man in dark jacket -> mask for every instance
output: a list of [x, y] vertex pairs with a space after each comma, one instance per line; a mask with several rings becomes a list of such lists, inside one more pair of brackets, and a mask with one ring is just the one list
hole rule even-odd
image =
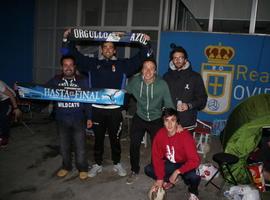
[[188, 57], [187, 53], [185, 49], [181, 47], [174, 47], [170, 54], [170, 59], [169, 68], [168, 72], [163, 76], [168, 85], [170, 90], [171, 95], [178, 112], [178, 117], [181, 122], [182, 126], [191, 130], [196, 124], [197, 112], [205, 107], [207, 100], [207, 95], [203, 80], [200, 74], [192, 70]]
[[[62, 168], [58, 171], [57, 176], [60, 177], [64, 177], [71, 171], [72, 167], [72, 160], [71, 153], [72, 143], [74, 144], [75, 150], [75, 156], [76, 166], [79, 172], [79, 176], [82, 180], [88, 178], [88, 164], [86, 158], [85, 146], [86, 142], [85, 133], [85, 119], [87, 119], [86, 125], [88, 129], [92, 127], [91, 112], [91, 104], [76, 102], [54, 102], [55, 116], [57, 123], [60, 140], [60, 152], [63, 159], [63, 163]], [[61, 58], [62, 71], [62, 75], [57, 75], [53, 78], [47, 83], [48, 86], [66, 88], [77, 90], [78, 89], [89, 88], [88, 79], [76, 75], [76, 71], [75, 58], [67, 55]]]
[[[117, 89], [124, 89], [126, 82], [126, 77], [130, 76], [137, 72], [142, 64], [143, 60], [149, 56], [150, 49], [147, 45], [142, 47], [139, 53], [130, 59], [118, 59], [115, 55], [117, 50], [113, 42], [104, 42], [101, 46], [101, 58], [92, 58], [85, 56], [76, 49], [74, 43], [67, 40], [71, 31], [70, 29], [64, 32], [63, 46], [66, 46], [65, 52], [73, 55], [76, 57], [79, 71], [89, 74], [89, 82], [91, 83], [91, 87], [100, 89], [104, 88]], [[88, 174], [89, 177], [93, 177], [102, 171], [102, 166], [104, 147], [104, 140], [106, 131], [109, 135], [109, 140], [110, 138], [112, 160], [114, 165], [113, 169], [117, 172], [119, 176], [126, 176], [126, 171], [122, 166], [120, 162], [121, 158], [121, 151], [120, 140], [122, 125], [122, 108], [118, 105], [103, 105], [93, 104], [93, 127], [95, 135], [94, 156], [95, 162]], [[146, 41], [150, 40], [149, 36], [145, 35]]]

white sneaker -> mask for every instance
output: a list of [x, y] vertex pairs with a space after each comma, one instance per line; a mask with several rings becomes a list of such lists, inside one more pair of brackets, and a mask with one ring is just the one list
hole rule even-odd
[[103, 168], [101, 165], [95, 164], [93, 165], [92, 166], [92, 167], [90, 171], [88, 173], [88, 177], [94, 177], [98, 174], [96, 173], [101, 173], [102, 172], [102, 168]]
[[113, 170], [118, 173], [119, 176], [126, 176], [127, 174], [126, 170], [122, 167], [121, 163], [117, 163], [119, 164], [114, 165]]
[[199, 199], [195, 194], [191, 193], [190, 194], [190, 195], [188, 199], [189, 200], [199, 200]]

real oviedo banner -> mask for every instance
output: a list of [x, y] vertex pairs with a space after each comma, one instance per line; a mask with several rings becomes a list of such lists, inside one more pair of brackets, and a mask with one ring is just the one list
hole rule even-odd
[[169, 54], [171, 50], [170, 45], [172, 42], [178, 46], [183, 46], [187, 51], [191, 63], [194, 70], [201, 73], [208, 93], [208, 101], [205, 109], [199, 114], [199, 118], [210, 121], [222, 119], [226, 119], [236, 105], [245, 99], [251, 96], [266, 93], [270, 93], [270, 36], [262, 35], [247, 35], [233, 34], [211, 33], [189, 32], [161, 32], [161, 40], [159, 62], [159, 72], [162, 76], [168, 70]]

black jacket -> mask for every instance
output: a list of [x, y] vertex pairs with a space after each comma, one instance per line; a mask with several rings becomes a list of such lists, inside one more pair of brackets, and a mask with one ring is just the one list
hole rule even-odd
[[89, 73], [91, 88], [101, 88], [120, 89], [124, 88], [126, 82], [126, 78], [134, 74], [139, 70], [142, 65], [142, 62], [149, 56], [148, 52], [150, 52], [150, 46], [142, 46], [139, 53], [133, 57], [129, 59], [119, 59], [115, 57], [112, 59], [107, 59], [91, 58], [80, 53], [75, 46], [74, 42], [69, 41], [63, 44], [65, 47], [65, 54], [71, 54], [76, 58], [77, 62], [77, 67], [79, 71], [85, 73]]
[[177, 101], [180, 100], [184, 103], [188, 103], [189, 109], [183, 112], [178, 112], [178, 116], [180, 120], [180, 124], [184, 127], [192, 126], [192, 125], [196, 124], [197, 114], [198, 110], [202, 110], [205, 106], [207, 101], [207, 95], [203, 80], [200, 74], [192, 70], [191, 66], [190, 67], [189, 61], [183, 70], [176, 70], [172, 65], [166, 74], [164, 75], [164, 79], [167, 83], [169, 87], [172, 99], [177, 108]]

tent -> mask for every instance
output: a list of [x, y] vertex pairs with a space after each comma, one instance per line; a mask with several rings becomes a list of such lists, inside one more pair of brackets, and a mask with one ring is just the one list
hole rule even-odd
[[239, 157], [239, 162], [232, 166], [233, 175], [235, 176], [238, 183], [244, 184], [250, 182], [249, 176], [247, 172], [246, 161], [249, 155], [258, 145], [261, 139], [262, 131], [262, 127], [270, 125], [270, 94], [260, 94], [262, 95], [253, 96], [247, 99], [238, 105], [233, 111], [230, 115], [221, 137], [222, 143], [223, 148], [225, 152], [233, 154]]

